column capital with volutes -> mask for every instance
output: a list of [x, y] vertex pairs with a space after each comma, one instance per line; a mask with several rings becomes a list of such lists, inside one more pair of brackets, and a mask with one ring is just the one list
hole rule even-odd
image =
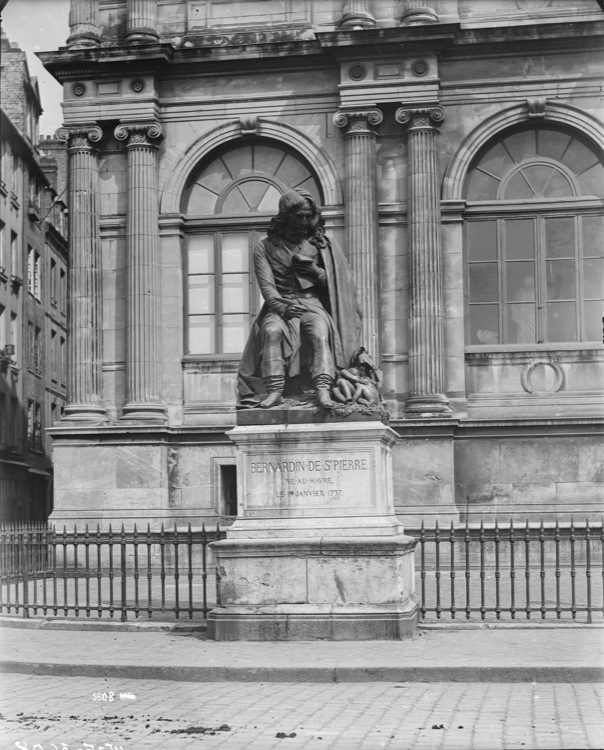
[[151, 121], [129, 122], [120, 123], [116, 128], [114, 132], [115, 138], [119, 141], [126, 141], [126, 148], [156, 148], [160, 139], [164, 133], [161, 125], [158, 121], [150, 120]]
[[407, 126], [408, 131], [426, 130], [438, 132], [440, 123], [442, 123], [445, 117], [445, 109], [438, 104], [429, 104], [431, 105], [413, 106], [403, 106], [396, 110], [395, 117], [396, 121], [401, 124]]
[[55, 136], [59, 141], [67, 143], [69, 152], [78, 151], [95, 151], [96, 146], [103, 136], [103, 130], [95, 123], [83, 123], [78, 124], [63, 126], [56, 131]]
[[336, 126], [345, 129], [344, 134], [347, 137], [358, 135], [367, 135], [376, 136], [375, 127], [382, 123], [383, 119], [383, 113], [378, 108], [370, 108], [366, 109], [352, 110], [344, 109], [340, 110], [334, 114], [333, 121]]

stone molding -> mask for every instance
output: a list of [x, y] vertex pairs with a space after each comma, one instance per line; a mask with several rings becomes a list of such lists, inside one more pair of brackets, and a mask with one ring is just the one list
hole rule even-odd
[[152, 141], [159, 139], [163, 136], [163, 130], [161, 124], [156, 121], [147, 121], [143, 122], [131, 122], [121, 123], [116, 127], [114, 132], [115, 138], [119, 141], [127, 141], [126, 148], [157, 148], [159, 144]]
[[57, 140], [68, 144], [68, 148], [70, 152], [83, 150], [90, 151], [96, 150], [96, 144], [103, 138], [103, 130], [95, 123], [85, 123], [83, 124], [63, 126], [56, 131], [55, 136]]

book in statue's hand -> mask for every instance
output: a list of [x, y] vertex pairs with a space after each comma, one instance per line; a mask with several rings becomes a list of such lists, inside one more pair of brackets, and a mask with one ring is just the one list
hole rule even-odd
[[296, 264], [307, 265], [314, 265], [314, 259], [307, 256], [302, 255], [298, 254], [294, 254], [293, 259]]

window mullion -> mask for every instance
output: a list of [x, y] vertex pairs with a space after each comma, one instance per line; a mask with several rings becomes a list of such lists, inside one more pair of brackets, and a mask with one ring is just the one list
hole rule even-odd
[[222, 234], [218, 232], [214, 234], [215, 258], [215, 302], [214, 306], [215, 324], [215, 353], [222, 353], [222, 334], [223, 330], [222, 309], [222, 270], [223, 266], [222, 259]]
[[498, 340], [502, 343], [507, 343], [507, 313], [505, 293], [505, 263], [504, 244], [505, 240], [504, 231], [504, 220], [498, 219], [496, 223], [497, 229], [496, 233], [497, 251], [497, 264], [499, 269], [498, 278], [498, 297], [499, 301], [498, 308], [499, 329], [498, 334]]
[[583, 341], [587, 338], [584, 334], [583, 326], [583, 322], [586, 318], [583, 312], [584, 305], [583, 282], [583, 251], [582, 222], [579, 216], [575, 216], [574, 219], [575, 233], [574, 231], [575, 243], [574, 253], [575, 261], [575, 314], [577, 337], [577, 341]]
[[546, 299], [546, 270], [545, 247], [545, 220], [541, 215], [534, 220], [535, 244], [535, 265], [537, 318], [536, 325], [536, 343], [544, 343], [546, 336], [546, 317], [545, 313]]

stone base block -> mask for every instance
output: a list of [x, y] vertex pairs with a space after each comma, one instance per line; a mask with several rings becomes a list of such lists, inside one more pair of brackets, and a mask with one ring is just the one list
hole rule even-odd
[[419, 610], [417, 602], [412, 597], [405, 605], [359, 606], [324, 607], [308, 605], [275, 605], [271, 607], [217, 607], [208, 614], [208, 638], [219, 641], [360, 640], [398, 640], [414, 638]]
[[216, 558], [218, 606], [208, 616], [208, 634], [216, 640], [308, 640], [317, 639], [350, 640], [411, 638], [414, 634], [417, 620], [418, 606], [415, 595], [414, 556], [415, 540], [402, 534], [389, 537], [331, 537], [274, 539], [226, 539], [211, 545]]

